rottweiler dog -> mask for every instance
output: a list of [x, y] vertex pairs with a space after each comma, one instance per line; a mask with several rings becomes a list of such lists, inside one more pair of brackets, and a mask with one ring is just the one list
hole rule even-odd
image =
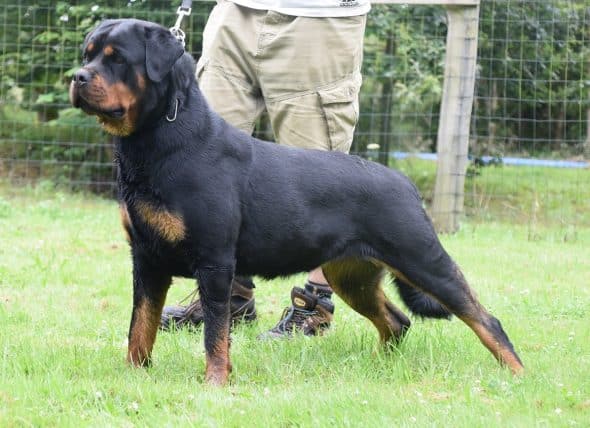
[[122, 222], [130, 243], [133, 266], [133, 304], [127, 358], [133, 366], [149, 364], [165, 298], [173, 276], [196, 278], [204, 310], [205, 382], [225, 385], [230, 373], [230, 285], [234, 275], [258, 275], [268, 278], [306, 272], [320, 265], [332, 288], [345, 302], [376, 325], [382, 343], [399, 341], [411, 324], [407, 316], [387, 299], [380, 284], [386, 272], [390, 272], [405, 304], [419, 316], [446, 318], [453, 313], [469, 326], [500, 363], [519, 374], [524, 368], [500, 322], [482, 307], [461, 272], [441, 245], [415, 186], [401, 173], [358, 157], [341, 153], [299, 149], [261, 141], [229, 125], [209, 108], [196, 83], [194, 60], [164, 26], [133, 19], [106, 20], [86, 36], [83, 46], [83, 65], [74, 75], [70, 89], [71, 104], [96, 117], [106, 131], [116, 137], [116, 161]]

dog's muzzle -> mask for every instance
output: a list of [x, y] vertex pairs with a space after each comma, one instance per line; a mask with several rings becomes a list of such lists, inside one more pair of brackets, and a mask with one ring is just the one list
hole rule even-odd
[[97, 99], [97, 95], [104, 91], [93, 88], [91, 83], [93, 76], [91, 72], [81, 67], [74, 75], [70, 84], [69, 93], [70, 101], [74, 108], [79, 108], [88, 114], [102, 116], [103, 118], [120, 119], [125, 115], [125, 109], [120, 107], [110, 109], [102, 107], [100, 100]]

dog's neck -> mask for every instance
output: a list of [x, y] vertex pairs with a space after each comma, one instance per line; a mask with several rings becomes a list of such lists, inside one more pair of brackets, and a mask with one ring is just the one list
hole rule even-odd
[[185, 105], [190, 101], [186, 99], [192, 96], [192, 88], [197, 86], [195, 75], [195, 64], [193, 59], [188, 53], [184, 53], [176, 62], [168, 74], [164, 78], [162, 82], [154, 82], [148, 81], [148, 88], [146, 93], [139, 104], [141, 110], [138, 116], [143, 119], [135, 124], [135, 131], [124, 139], [135, 140], [140, 134], [147, 134], [163, 126], [163, 122], [175, 122], [178, 118], [179, 113], [186, 109]]
[[209, 107], [204, 97], [198, 88], [195, 80], [187, 91], [171, 91], [166, 97], [170, 102], [152, 111], [137, 131], [127, 136], [115, 137], [117, 153], [135, 164], [148, 165], [164, 157], [168, 157], [178, 153], [188, 154], [200, 150], [205, 143], [212, 140], [208, 137], [217, 130], [215, 125], [221, 120]]

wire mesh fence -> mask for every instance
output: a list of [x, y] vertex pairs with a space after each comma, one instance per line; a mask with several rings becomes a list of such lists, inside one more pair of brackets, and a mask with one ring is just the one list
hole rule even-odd
[[[8, 3], [1, 6], [2, 24], [0, 45], [3, 69], [0, 84], [0, 174], [9, 177], [12, 182], [28, 182], [46, 179], [77, 189], [87, 189], [98, 192], [114, 194], [114, 178], [111, 137], [102, 132], [95, 121], [70, 108], [68, 97], [68, 87], [72, 74], [79, 66], [81, 58], [80, 48], [85, 35], [102, 18], [132, 17], [155, 21], [171, 27], [175, 20], [176, 2], [127, 2], [103, 1], [57, 2], [40, 0]], [[198, 3], [190, 21], [186, 21], [191, 53], [200, 52], [201, 32], [213, 2]]]
[[532, 154], [547, 156], [574, 157], [582, 155], [587, 136], [586, 119], [589, 98], [590, 6], [587, 2], [561, 1], [495, 1], [482, 3], [483, 11], [480, 19], [479, 72], [474, 131], [478, 138], [471, 147], [475, 152]]
[[[588, 217], [582, 205], [583, 191], [589, 180], [588, 165], [590, 142], [588, 123], [590, 109], [590, 3], [574, 1], [527, 1], [495, 0], [481, 2], [478, 53], [478, 71], [471, 127], [470, 152], [480, 165], [504, 164], [502, 171], [495, 173], [487, 188], [478, 188], [476, 179], [466, 185], [466, 201], [472, 211], [485, 216], [489, 206], [501, 206], [507, 218], [524, 218], [533, 223], [543, 216], [564, 224], [589, 224]], [[559, 172], [537, 167], [541, 164], [551, 167], [566, 167], [571, 169]], [[523, 190], [529, 197], [522, 198]]]
[[[509, 168], [507, 160], [537, 158], [575, 161], [572, 166], [583, 166], [589, 155], [588, 124], [590, 120], [590, 6], [583, 2], [561, 0], [543, 1], [490, 0], [481, 2], [476, 89], [471, 125], [470, 151], [474, 161], [468, 170], [468, 177], [486, 176], [481, 165], [505, 164], [484, 189], [476, 179], [466, 182], [467, 213], [484, 216], [490, 204], [501, 204], [510, 213], [530, 215], [531, 207], [519, 207], [517, 186], [532, 185], [533, 201], [542, 201], [553, 176], [533, 167]], [[12, 182], [28, 182], [46, 179], [72, 187], [113, 194], [114, 188], [111, 140], [94, 121], [69, 107], [67, 88], [73, 72], [80, 63], [80, 46], [86, 32], [104, 17], [137, 17], [170, 26], [175, 22], [178, 1], [86, 1], [58, 2], [45, 0], [16, 2], [8, 0], [0, 8], [0, 177], [7, 177]], [[425, 157], [435, 152], [442, 90], [447, 26], [445, 9], [439, 6], [381, 5], [373, 5], [367, 23], [359, 120], [352, 151], [390, 165], [410, 153]], [[187, 49], [197, 58], [201, 49], [201, 32], [214, 2], [194, 2], [191, 17], [182, 24], [187, 34]], [[425, 189], [432, 189], [435, 165], [432, 161], [416, 161], [402, 166]], [[569, 190], [560, 196], [579, 203], [581, 187], [588, 178], [588, 169], [578, 169], [558, 179], [568, 181]], [[255, 132], [266, 139], [273, 139], [268, 122], [262, 119]], [[559, 213], [560, 218], [577, 221], [584, 213], [568, 212]]]

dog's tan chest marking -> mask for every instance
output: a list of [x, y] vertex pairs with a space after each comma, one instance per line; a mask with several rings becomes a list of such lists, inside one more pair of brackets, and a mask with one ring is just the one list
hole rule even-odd
[[185, 238], [186, 232], [186, 228], [183, 220], [181, 216], [155, 206], [148, 202], [143, 201], [139, 201], [134, 204], [138, 214], [144, 222], [152, 228], [163, 238], [167, 241], [174, 243], [180, 242]]
[[123, 203], [119, 204], [119, 208], [121, 220], [125, 234], [126, 240], [131, 243], [131, 235], [132, 225], [130, 216], [127, 207], [127, 205]]

